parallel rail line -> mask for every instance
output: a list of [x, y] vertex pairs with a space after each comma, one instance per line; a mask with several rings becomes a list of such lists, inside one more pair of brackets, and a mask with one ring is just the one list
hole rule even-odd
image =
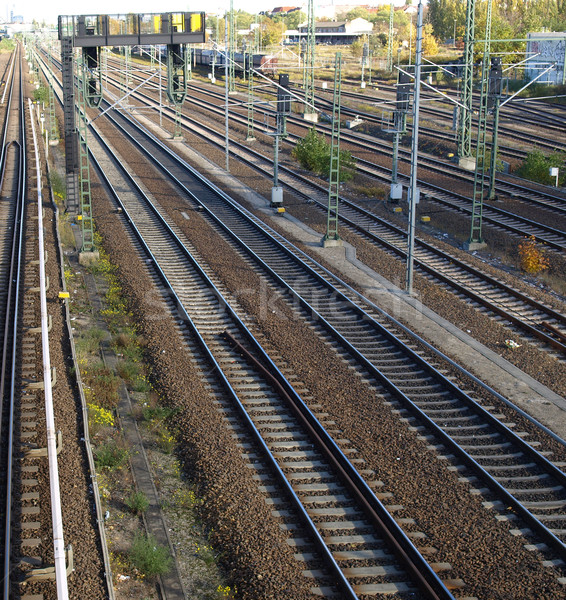
[[[474, 302], [489, 309], [493, 313], [519, 329], [530, 339], [537, 339], [547, 347], [566, 355], [566, 345], [564, 338], [566, 331], [566, 316], [516, 290], [500, 281], [481, 272], [466, 263], [417, 238], [416, 266], [424, 273], [449, 286], [458, 293], [463, 293]], [[401, 259], [406, 259], [406, 232], [351, 201], [341, 198], [340, 221], [386, 249]], [[280, 165], [280, 173], [284, 175], [282, 182], [296, 193], [319, 206], [323, 212], [327, 210], [326, 189]], [[261, 153], [233, 140], [232, 145], [238, 149], [238, 158], [269, 177], [270, 162]], [[192, 131], [222, 148], [225, 140], [218, 135], [216, 141], [208, 128], [205, 133], [200, 133], [202, 125], [189, 117], [184, 117], [184, 123], [189, 125]], [[267, 168], [262, 167], [260, 163], [267, 163]]]
[[528, 534], [541, 538], [552, 553], [564, 558], [566, 533], [566, 477], [561, 469], [564, 465], [555, 465], [532, 447], [537, 441], [528, 442], [526, 434], [513, 433], [511, 424], [507, 427], [503, 415], [492, 414], [454, 384], [412, 349], [405, 332], [395, 335], [390, 322], [386, 325], [377, 322], [385, 316], [368, 301], [357, 301], [352, 297], [353, 291], [255, 217], [237, 205], [213, 186], [207, 183], [155, 138], [121, 116], [122, 132], [130, 130], [131, 139], [138, 138], [137, 145], [180, 189], [214, 221], [222, 235], [241, 248], [248, 260], [265, 274], [289, 301], [300, 307], [302, 316], [315, 329], [339, 344], [338, 352], [371, 377], [382, 393], [391, 394], [402, 411], [406, 411], [445, 448], [449, 448], [464, 466], [507, 506], [511, 507], [528, 525]]
[[[375, 495], [328, 436], [297, 394], [193, 256], [194, 252], [182, 234], [166, 223], [153, 201], [145, 200], [142, 191], [132, 181], [118, 160], [114, 159], [111, 175], [105, 177], [106, 185], [124, 188], [125, 180], [135, 191], [119, 200], [127, 219], [158, 271], [169, 295], [173, 294], [182, 319], [191, 330], [192, 337], [208, 358], [208, 371], [213, 364], [216, 382], [220, 378], [224, 391], [222, 402], [234, 404], [239, 414], [238, 423], [231, 420], [232, 409], [226, 406], [227, 416], [236, 432], [246, 423], [246, 437], [251, 436], [264, 453], [262, 459], [278, 477], [280, 492], [289, 508], [284, 510], [287, 526], [293, 530], [297, 519], [305, 525], [313, 542], [295, 541], [311, 574], [315, 591], [320, 594], [352, 598], [383, 593], [420, 591], [424, 598], [454, 598]], [[307, 564], [325, 557], [323, 573]], [[100, 156], [99, 141], [93, 143], [92, 151]], [[260, 477], [267, 467], [256, 466]], [[108, 168], [97, 160], [100, 172]], [[346, 566], [352, 562], [362, 563], [360, 567]]]

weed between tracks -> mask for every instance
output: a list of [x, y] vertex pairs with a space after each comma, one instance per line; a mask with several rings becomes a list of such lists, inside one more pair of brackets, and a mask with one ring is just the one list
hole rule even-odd
[[[138, 334], [118, 279], [116, 267], [110, 263], [101, 246], [101, 239], [95, 240], [101, 256], [99, 263], [89, 268], [65, 266], [65, 281], [71, 297], [70, 306], [79, 368], [88, 407], [88, 426], [95, 459], [100, 495], [102, 502], [116, 598], [120, 600], [159, 598], [156, 579], [170, 569], [173, 562], [169, 547], [161, 546], [145, 532], [143, 517], [149, 506], [149, 501], [145, 494], [137, 490], [130, 469], [130, 452], [123, 438], [117, 413], [120, 386], [124, 383], [128, 390], [146, 453], [150, 462], [161, 510], [165, 517], [184, 585], [190, 598], [208, 600], [234, 597], [235, 591], [225, 584], [217, 565], [218, 555], [208, 542], [198, 515], [203, 503], [185, 477], [182, 463], [175, 457], [176, 440], [174, 426], [175, 411], [165, 407], [151, 385], [143, 354], [144, 341]], [[89, 303], [83, 275], [86, 270], [95, 278], [97, 289], [105, 291], [99, 313]], [[101, 345], [112, 348], [117, 358], [116, 367], [111, 369], [101, 359]]]

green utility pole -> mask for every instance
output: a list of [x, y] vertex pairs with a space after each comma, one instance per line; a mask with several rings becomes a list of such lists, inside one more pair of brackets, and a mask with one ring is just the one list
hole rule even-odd
[[340, 171], [340, 123], [341, 111], [340, 107], [341, 103], [341, 52], [336, 53], [334, 90], [331, 143], [330, 169], [329, 176], [328, 206], [327, 219], [327, 229], [322, 241], [324, 247], [342, 244], [338, 232], [339, 185]]
[[59, 142], [59, 134], [57, 124], [55, 106], [53, 83], [53, 74], [52, 65], [51, 46], [48, 49], [48, 73], [49, 83], [48, 87], [49, 103], [48, 111], [49, 119], [48, 127], [50, 144], [55, 145]]
[[308, 0], [308, 13], [307, 38], [305, 68], [305, 100], [304, 119], [313, 122], [318, 122], [317, 114], [314, 108], [314, 102], [315, 98], [314, 91], [314, 75], [315, 53], [315, 28], [314, 5], [314, 0]]
[[79, 178], [80, 200], [80, 211], [78, 217], [81, 221], [82, 242], [81, 253], [89, 252], [95, 252], [92, 212], [90, 173], [90, 163], [88, 150], [86, 100], [88, 81], [88, 74], [86, 64], [82, 54], [78, 62], [78, 73], [80, 78], [78, 86], [79, 128]]
[[230, 20], [229, 25], [229, 93], [235, 92], [235, 22], [235, 17], [233, 7], [233, 0], [230, 0], [230, 11], [229, 16]]
[[393, 4], [390, 4], [389, 25], [388, 39], [387, 52], [387, 59], [386, 70], [392, 73], [393, 69], [393, 23], [394, 11]]
[[481, 81], [480, 108], [478, 118], [478, 135], [476, 149], [476, 161], [474, 181], [474, 189], [470, 237], [465, 247], [469, 250], [484, 247], [485, 245], [482, 235], [482, 217], [488, 166], [486, 159], [486, 148], [487, 128], [489, 72], [492, 0], [488, 0], [487, 7], [486, 26]]
[[495, 189], [495, 176], [497, 168], [498, 135], [499, 119], [499, 114], [502, 90], [502, 62], [500, 57], [494, 57], [492, 60], [492, 66], [489, 77], [488, 96], [488, 107], [491, 111], [493, 115], [492, 138], [490, 165], [489, 171], [490, 175], [489, 187], [487, 197], [490, 200], [496, 200]]
[[246, 141], [255, 141], [254, 126], [254, 118], [253, 95], [253, 46], [251, 52], [248, 56], [248, 93], [247, 116], [247, 134]]
[[475, 4], [476, 0], [467, 0], [466, 25], [464, 40], [464, 48], [461, 107], [459, 108], [458, 129], [458, 144], [457, 153], [459, 164], [465, 168], [472, 170], [474, 167], [474, 159], [472, 155], [472, 110], [474, 43], [475, 31]]

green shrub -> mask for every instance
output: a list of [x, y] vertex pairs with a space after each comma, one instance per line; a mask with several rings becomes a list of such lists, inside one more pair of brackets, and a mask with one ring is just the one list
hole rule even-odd
[[550, 176], [549, 171], [550, 167], [559, 167], [559, 185], [563, 186], [566, 185], [566, 153], [561, 152], [557, 152], [550, 155], [546, 155], [538, 149], [528, 153], [527, 157], [523, 164], [517, 169], [516, 174], [526, 179], [548, 185], [555, 185], [556, 179]]
[[126, 497], [125, 503], [130, 510], [136, 515], [140, 515], [146, 512], [149, 506], [149, 501], [147, 497], [143, 492], [139, 491], [134, 491], [127, 499]]
[[118, 446], [113, 440], [95, 449], [94, 454], [96, 469], [106, 469], [110, 471], [114, 471], [121, 467], [127, 460], [129, 455], [128, 450]]
[[[330, 169], [331, 147], [323, 135], [317, 133], [316, 129], [313, 126], [302, 140], [298, 142], [292, 152], [292, 156], [305, 168], [325, 177], [329, 177]], [[353, 178], [353, 172], [356, 162], [349, 151], [341, 150], [339, 155], [340, 169], [339, 177], [340, 181], [347, 181]]]
[[148, 422], [153, 422], [166, 420], [177, 413], [177, 409], [174, 409], [157, 405], [153, 406], [147, 406], [143, 407], [142, 412], [143, 419]]
[[33, 97], [36, 102], [41, 102], [45, 104], [49, 103], [49, 95], [48, 90], [49, 89], [44, 86], [40, 86], [39, 88], [35, 89], [33, 93]]
[[168, 548], [158, 545], [154, 536], [141, 533], [136, 533], [130, 552], [129, 558], [134, 567], [147, 578], [151, 579], [169, 572], [172, 565], [172, 557], [170, 556]]

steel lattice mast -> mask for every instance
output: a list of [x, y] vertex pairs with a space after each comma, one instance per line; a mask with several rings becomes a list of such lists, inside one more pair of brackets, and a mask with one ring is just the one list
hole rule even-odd
[[314, 80], [315, 46], [315, 28], [314, 5], [314, 0], [308, 0], [308, 7], [307, 40], [305, 66], [305, 107], [304, 118], [310, 121], [317, 122], [317, 117], [314, 107]]
[[458, 131], [458, 146], [457, 153], [460, 164], [473, 168], [472, 147], [472, 104], [473, 82], [473, 63], [475, 28], [475, 8], [476, 0], [467, 0], [466, 25], [464, 40], [464, 48], [462, 86], [462, 94], [461, 103], [463, 106], [459, 108]]
[[394, 11], [393, 4], [390, 4], [389, 23], [388, 43], [387, 48], [387, 61], [386, 68], [389, 72], [393, 71], [393, 23]]
[[487, 7], [486, 25], [482, 71], [480, 103], [478, 122], [478, 134], [476, 150], [476, 164], [474, 180], [474, 190], [470, 236], [469, 240], [466, 245], [467, 249], [474, 249], [484, 245], [482, 233], [482, 223], [483, 203], [488, 180], [487, 173], [489, 166], [486, 154], [487, 140], [487, 130], [488, 96], [490, 52], [492, 0], [488, 0]]
[[326, 234], [323, 238], [323, 245], [333, 245], [341, 239], [338, 233], [339, 186], [340, 178], [340, 127], [341, 105], [341, 53], [337, 52], [335, 62], [335, 73], [333, 103], [330, 164], [329, 177], [327, 224]]

